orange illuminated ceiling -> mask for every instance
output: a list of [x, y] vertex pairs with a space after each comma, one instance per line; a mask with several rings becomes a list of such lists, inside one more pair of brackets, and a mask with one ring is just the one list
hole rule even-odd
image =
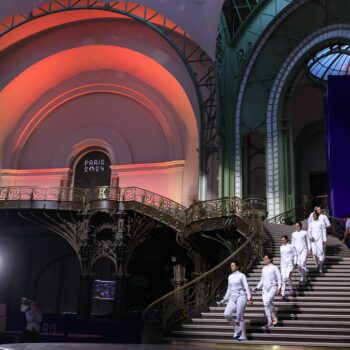
[[[22, 148], [26, 139], [33, 130], [32, 125], [38, 126], [37, 114], [31, 115], [23, 119], [29, 106], [40, 98], [47, 91], [53, 88], [62, 82], [83, 72], [96, 71], [103, 69], [126, 72], [158, 91], [169, 101], [186, 127], [189, 136], [192, 141], [198, 144], [198, 137], [196, 120], [188, 97], [181, 85], [172, 74], [156, 61], [149, 57], [136, 51], [116, 46], [98, 45], [91, 45], [62, 51], [45, 58], [25, 70], [5, 87], [0, 94], [0, 108], [2, 112], [2, 127], [0, 131], [0, 136], [16, 135], [16, 147]], [[14, 129], [21, 125], [19, 130]]]
[[[64, 7], [60, 6], [56, 2], [51, 2], [41, 5], [40, 8], [34, 10], [32, 18], [20, 15], [3, 19], [0, 26], [0, 34], [7, 32], [0, 40], [0, 51], [4, 50], [14, 44], [42, 31], [66, 24], [82, 21], [90, 21], [96, 19], [112, 19], [135, 20], [135, 18], [141, 19], [146, 18], [147, 22], [153, 25], [157, 28], [161, 28], [170, 32], [176, 33], [180, 35], [184, 35], [184, 31], [169, 19], [149, 8], [145, 9], [143, 6], [128, 2], [127, 8], [124, 2], [120, 1], [114, 3], [110, 10], [106, 10], [103, 3], [96, 1], [94, 7], [81, 9], [81, 5], [73, 7], [69, 10], [64, 10]], [[68, 0], [59, 1], [66, 7], [68, 4]], [[123, 13], [126, 9], [131, 10], [129, 15]], [[15, 24], [15, 29], [7, 30]], [[187, 33], [185, 37], [190, 38]]]

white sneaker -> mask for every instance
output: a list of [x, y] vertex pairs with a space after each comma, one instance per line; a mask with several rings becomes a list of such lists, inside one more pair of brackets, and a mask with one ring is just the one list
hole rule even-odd
[[238, 341], [242, 342], [243, 341], [247, 341], [247, 338], [242, 334], [238, 339]]
[[238, 331], [236, 332], [235, 330], [233, 337], [235, 340], [239, 340], [239, 339], [242, 335], [242, 331]]

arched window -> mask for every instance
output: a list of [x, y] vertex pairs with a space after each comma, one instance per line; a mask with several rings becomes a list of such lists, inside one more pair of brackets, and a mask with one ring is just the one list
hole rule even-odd
[[319, 51], [315, 53], [313, 57], [308, 61], [307, 65], [311, 76], [315, 77], [321, 80], [327, 80], [329, 75], [350, 75], [350, 45], [340, 44], [334, 44]]
[[75, 188], [92, 188], [98, 186], [110, 186], [111, 176], [111, 171], [110, 167], [111, 163], [109, 156], [103, 152], [99, 151], [93, 151], [84, 155], [77, 163], [75, 168], [74, 185]]

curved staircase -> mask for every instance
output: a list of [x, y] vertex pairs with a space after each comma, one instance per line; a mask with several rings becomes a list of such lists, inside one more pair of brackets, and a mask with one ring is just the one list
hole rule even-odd
[[[321, 277], [314, 267], [312, 256], [308, 255], [307, 266], [309, 271], [308, 276], [308, 286], [297, 289], [297, 295], [294, 299], [288, 295], [288, 287], [286, 291], [288, 301], [281, 301], [280, 295], [274, 299], [279, 320], [278, 326], [268, 329], [261, 328], [265, 324], [263, 307], [260, 290], [253, 296], [255, 305], [247, 306], [245, 316], [247, 327], [248, 343], [256, 344], [315, 346], [336, 347], [350, 347], [350, 250], [335, 237], [328, 235], [325, 269], [325, 275]], [[168, 341], [227, 343], [233, 343], [232, 335], [233, 331], [223, 316], [224, 307], [212, 306], [207, 312], [203, 312], [200, 318], [193, 318], [192, 322], [182, 325], [181, 329], [173, 332]], [[274, 263], [279, 266], [280, 260], [279, 248], [281, 235], [286, 234], [290, 235], [293, 231], [293, 226], [265, 223], [265, 232], [269, 239], [268, 251], [272, 251], [275, 257]], [[255, 287], [260, 279], [263, 263], [257, 263], [250, 271], [247, 277], [251, 288]], [[299, 277], [295, 270], [293, 279], [297, 285]]]

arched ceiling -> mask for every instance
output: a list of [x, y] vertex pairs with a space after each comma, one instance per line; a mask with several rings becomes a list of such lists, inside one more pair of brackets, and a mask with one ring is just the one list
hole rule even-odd
[[[128, 3], [134, 3], [149, 7], [163, 14], [185, 30], [207, 53], [211, 58], [215, 57], [216, 40], [221, 10], [224, 0], [137, 0]], [[47, 0], [2, 0], [0, 7], [0, 19], [19, 14], [27, 14], [40, 5], [47, 2]], [[105, 0], [101, 0], [100, 3], [108, 3], [111, 1]]]
[[[6, 86], [0, 95], [0, 104], [3, 114], [0, 138], [4, 138], [13, 133], [15, 128], [19, 126], [16, 135], [17, 142], [14, 149], [21, 148], [35, 128], [39, 124], [40, 115], [34, 115], [20, 124], [21, 118], [26, 115], [26, 111], [32, 103], [40, 98], [43, 94], [63, 81], [82, 72], [95, 71], [101, 69], [109, 69], [113, 71], [126, 72], [143, 81], [149, 86], [160, 92], [173, 105], [188, 133], [189, 138], [198, 144], [198, 128], [194, 114], [187, 96], [176, 79], [158, 63], [149, 57], [128, 49], [115, 46], [100, 45], [97, 50], [95, 46], [91, 45], [83, 47], [67, 50], [50, 56], [29, 67]], [[164, 121], [159, 113], [159, 121], [164, 129], [164, 133], [172, 139], [172, 129]], [[109, 60], [104, 60], [103, 57], [109, 57]], [[154, 73], [158, 78], [154, 80]]]

